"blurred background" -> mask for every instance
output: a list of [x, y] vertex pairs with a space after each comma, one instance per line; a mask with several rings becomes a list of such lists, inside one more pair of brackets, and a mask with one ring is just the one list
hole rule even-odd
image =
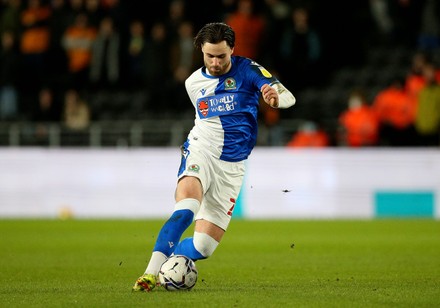
[[191, 72], [203, 65], [200, 51], [193, 49], [192, 38], [206, 22], [223, 21], [234, 27], [237, 36], [235, 54], [252, 58], [268, 69], [286, 85], [297, 98], [297, 105], [287, 110], [273, 110], [261, 104], [259, 145], [296, 147], [439, 146], [440, 101], [439, 66], [440, 3], [434, 0], [346, 0], [324, 1], [264, 0], [161, 1], [157, 0], [1, 0], [0, 5], [1, 52], [0, 57], [0, 146], [5, 147], [124, 147], [177, 146], [183, 141], [194, 120], [193, 107], [186, 94], [184, 82]]
[[237, 218], [305, 218], [440, 217], [440, 156], [438, 151], [440, 119], [440, 3], [435, 0], [337, 0], [333, 1], [255, 0], [170, 1], [158, 0], [2, 0], [0, 6], [0, 217], [166, 217], [170, 208], [157, 204], [173, 204], [176, 171], [180, 157], [179, 149], [194, 121], [194, 109], [185, 91], [184, 80], [203, 64], [201, 52], [193, 49], [193, 37], [206, 22], [223, 21], [231, 25], [236, 33], [235, 54], [252, 58], [281, 80], [297, 98], [297, 104], [286, 110], [273, 109], [262, 103], [259, 112], [259, 137], [256, 149], [247, 162], [247, 175], [233, 215]]

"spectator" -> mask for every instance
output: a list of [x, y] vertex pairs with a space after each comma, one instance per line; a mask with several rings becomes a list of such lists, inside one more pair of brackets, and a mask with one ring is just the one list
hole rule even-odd
[[271, 71], [276, 70], [276, 65], [275, 59], [279, 56], [278, 52], [278, 48], [274, 48], [274, 46], [280, 46], [281, 36], [282, 34], [288, 19], [290, 16], [291, 8], [285, 1], [281, 0], [265, 0], [266, 6], [267, 7], [265, 17], [266, 22], [265, 31], [266, 32], [262, 46], [261, 51], [262, 62], [265, 67], [272, 67]]
[[355, 90], [349, 95], [348, 105], [348, 109], [341, 114], [339, 118], [339, 144], [351, 147], [373, 146], [378, 144], [379, 130], [379, 120], [373, 109], [368, 105], [365, 97], [362, 91]]
[[[269, 13], [268, 18], [273, 20], [271, 21], [277, 23], [280, 23], [278, 24], [284, 23], [288, 17], [290, 10], [289, 4], [282, 0], [265, 0], [266, 7], [269, 9]], [[276, 27], [276, 28], [280, 29], [281, 25], [280, 25]]]
[[193, 25], [190, 21], [185, 21], [180, 24], [178, 28], [178, 37], [174, 41], [171, 46], [171, 67], [174, 74], [174, 78], [182, 84], [190, 74], [194, 68], [200, 64], [201, 65], [200, 61], [195, 65], [196, 57], [194, 52], [193, 41]]
[[[122, 29], [128, 22], [126, 18], [126, 9], [123, 5], [124, 3], [128, 6], [131, 1], [109, 0], [100, 0], [102, 11], [103, 16], [110, 17], [113, 21], [114, 27], [118, 29]], [[150, 8], [151, 3], [148, 3], [148, 7]]]
[[91, 118], [90, 111], [88, 104], [82, 99], [77, 91], [73, 89], [69, 89], [65, 94], [63, 116], [63, 123], [65, 126], [67, 128], [74, 131], [80, 131], [85, 129], [89, 126]]
[[127, 81], [126, 85], [130, 88], [138, 89], [146, 85], [146, 69], [147, 71], [146, 62], [147, 61], [146, 56], [147, 51], [146, 48], [146, 42], [143, 23], [139, 20], [135, 20], [130, 23], [129, 30], [128, 44], [124, 51], [126, 59], [126, 63], [125, 67], [126, 71]]
[[187, 97], [187, 93], [185, 87], [185, 81], [195, 69], [203, 65], [203, 60], [199, 57], [200, 53], [194, 51], [193, 40], [194, 35], [193, 30], [193, 24], [188, 21], [183, 21], [178, 28], [178, 36], [172, 43], [170, 48], [171, 54], [171, 68], [173, 75], [173, 99], [170, 100], [175, 103], [168, 107], [175, 110], [182, 111], [189, 105], [185, 104]]
[[91, 51], [93, 42], [96, 36], [96, 29], [88, 25], [87, 15], [83, 14], [78, 14], [73, 24], [69, 26], [63, 36], [63, 46], [66, 50], [68, 59], [68, 70], [72, 77], [71, 85], [75, 85], [81, 88], [83, 88], [88, 80], [92, 52]]
[[285, 29], [281, 38], [280, 53], [279, 62], [277, 63], [282, 79], [286, 81], [288, 88], [293, 89], [297, 91], [302, 89], [315, 83], [319, 75], [317, 70], [321, 56], [321, 45], [320, 38], [316, 32], [309, 26], [309, 12], [304, 8], [300, 7], [293, 10], [291, 14], [291, 23]]
[[170, 66], [170, 49], [165, 25], [160, 22], [154, 24], [151, 30], [150, 35], [147, 39], [146, 44], [146, 59], [147, 61], [146, 66], [147, 88], [151, 97], [150, 101], [151, 103], [149, 107], [152, 111], [165, 110], [168, 108], [164, 102], [169, 102], [170, 98], [170, 81], [173, 78]]
[[10, 31], [15, 38], [19, 38], [21, 30], [20, 15], [21, 4], [21, 0], [7, 0], [5, 4], [7, 6], [3, 10], [0, 15], [0, 34], [6, 31]]
[[225, 23], [229, 25], [234, 29], [236, 41], [233, 54], [245, 57], [251, 58], [258, 62], [261, 56], [260, 52], [261, 44], [264, 34], [265, 21], [263, 17], [256, 13], [256, 8], [253, 0], [238, 0], [237, 8], [236, 11], [231, 14], [226, 18]]
[[84, 0], [68, 0], [69, 2], [69, 13], [68, 24], [73, 24], [75, 21], [77, 15], [84, 13], [85, 9], [84, 8]]
[[167, 35], [170, 41], [173, 41], [177, 39], [179, 35], [179, 27], [182, 22], [185, 21], [185, 2], [181, 0], [171, 0], [168, 9], [168, 15], [165, 21]]
[[[425, 87], [426, 83], [425, 76], [424, 78], [423, 72], [424, 68], [428, 65], [432, 64], [433, 62], [431, 55], [427, 52], [418, 50], [413, 56], [411, 64], [411, 69], [406, 77], [405, 84], [405, 88], [408, 93], [413, 96], [417, 98], [419, 93], [421, 89]], [[435, 77], [438, 83], [440, 81], [440, 70], [436, 68]]]
[[412, 58], [411, 67], [410, 71], [405, 81], [405, 87], [408, 94], [417, 99], [419, 91], [425, 86], [425, 81], [422, 73], [424, 68], [429, 62], [428, 55], [424, 52], [419, 51], [414, 54]]
[[314, 122], [310, 121], [306, 121], [301, 124], [298, 131], [293, 135], [291, 139], [287, 144], [288, 147], [325, 147], [329, 146], [329, 137], [325, 131], [319, 128]]
[[49, 82], [53, 85], [64, 87], [67, 82], [67, 57], [65, 49], [63, 48], [62, 41], [63, 36], [69, 24], [69, 11], [67, 6], [65, 0], [51, 0], [51, 17], [49, 21], [50, 40], [46, 63], [47, 65], [46, 69], [49, 75]]
[[425, 1], [413, 0], [394, 0], [388, 2], [389, 13], [391, 18], [394, 25], [393, 29], [393, 33], [395, 44], [407, 46], [411, 47], [416, 46], [417, 42], [417, 37], [419, 33], [420, 29], [421, 15], [422, 7]]
[[120, 42], [119, 33], [114, 28], [113, 20], [109, 17], [105, 17], [100, 23], [99, 30], [92, 46], [92, 55], [90, 69], [90, 79], [93, 84], [99, 87], [110, 87], [115, 85], [119, 79], [119, 56]]
[[438, 0], [425, 0], [423, 6], [421, 14], [421, 23], [420, 32], [418, 38], [418, 47], [423, 50], [437, 50], [440, 46], [440, 5]]
[[87, 144], [88, 140], [87, 129], [90, 124], [90, 110], [88, 104], [79, 95], [78, 90], [70, 89], [65, 92], [62, 119], [63, 128], [62, 143], [65, 146], [78, 146]]
[[52, 88], [44, 87], [39, 90], [37, 104], [34, 105], [32, 109], [31, 119], [35, 124], [33, 132], [33, 136], [35, 141], [38, 145], [48, 145], [49, 141], [49, 137], [51, 125], [60, 121], [60, 115], [59, 108], [58, 104], [54, 100], [54, 94]]
[[50, 36], [48, 24], [51, 11], [49, 7], [42, 4], [40, 0], [30, 0], [27, 2], [27, 6], [22, 12], [20, 18], [22, 30], [20, 46], [23, 62], [23, 67], [26, 73], [22, 74], [23, 79], [22, 82], [33, 90], [37, 90], [43, 82], [45, 67], [45, 60], [49, 45]]
[[[221, 8], [220, 12], [217, 13], [219, 20], [225, 20], [236, 11], [236, 4], [237, 0], [219, 0], [219, 6], [221, 6]], [[209, 23], [209, 22], [210, 21], [206, 22]]]
[[438, 146], [440, 136], [439, 132], [440, 126], [440, 86], [436, 79], [435, 73], [436, 71], [434, 66], [432, 64], [424, 66], [423, 75], [426, 81], [426, 85], [420, 90], [415, 125], [416, 130], [419, 135], [419, 145], [424, 146]]
[[95, 28], [99, 28], [101, 21], [104, 17], [104, 13], [102, 8], [100, 6], [100, 0], [85, 0], [84, 9], [85, 7], [85, 13], [87, 14], [90, 26], [94, 27]]
[[394, 24], [389, 12], [389, 0], [369, 0], [369, 6], [372, 18], [376, 27], [375, 28], [380, 43], [387, 43], [391, 38], [394, 27]]
[[379, 118], [380, 124], [380, 137], [384, 145], [395, 146], [408, 146], [415, 145], [414, 123], [417, 105], [417, 99], [413, 96], [408, 94], [404, 87], [404, 80], [397, 78], [390, 86], [380, 91], [375, 98], [373, 102], [373, 107]]
[[15, 40], [13, 32], [9, 31], [4, 31], [1, 36], [0, 65], [0, 120], [12, 120], [17, 118], [18, 114], [18, 100], [17, 85], [19, 62], [19, 57], [15, 48]]
[[52, 89], [48, 87], [44, 87], [39, 90], [38, 96], [38, 100], [36, 105], [34, 105], [31, 117], [32, 120], [42, 125], [46, 125], [47, 123], [56, 122], [60, 121], [61, 117], [60, 112], [60, 105], [56, 102], [54, 93]]
[[22, 35], [21, 36], [21, 50], [23, 54], [39, 54], [43, 53], [47, 50], [49, 42], [49, 34], [48, 23], [51, 12], [50, 8], [42, 5], [40, 0], [29, 0], [26, 8], [22, 11], [21, 16]]

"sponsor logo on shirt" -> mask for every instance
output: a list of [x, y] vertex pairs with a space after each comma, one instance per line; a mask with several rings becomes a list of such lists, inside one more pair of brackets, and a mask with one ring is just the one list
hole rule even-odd
[[204, 116], [202, 117], [207, 117], [207, 116], [209, 112], [209, 107], [207, 102], [203, 100], [198, 103], [198, 107], [199, 113], [200, 113]]
[[228, 114], [233, 113], [239, 110], [238, 98], [238, 94], [234, 93], [228, 94], [220, 94], [212, 96], [201, 98], [197, 101], [198, 113], [201, 119], [215, 116], [219, 116]]

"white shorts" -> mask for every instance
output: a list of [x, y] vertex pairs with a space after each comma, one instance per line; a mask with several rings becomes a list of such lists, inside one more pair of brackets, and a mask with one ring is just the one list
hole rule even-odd
[[236, 162], [231, 162], [223, 161], [215, 157], [208, 152], [202, 150], [190, 144], [188, 147], [182, 146], [182, 160], [178, 175], [179, 180], [185, 176], [192, 176], [198, 178], [202, 184], [204, 196], [201, 205], [200, 209], [196, 215], [194, 220], [206, 220], [215, 224], [224, 230], [226, 230], [231, 219], [232, 215], [242, 184], [245, 172], [245, 166], [244, 161]]

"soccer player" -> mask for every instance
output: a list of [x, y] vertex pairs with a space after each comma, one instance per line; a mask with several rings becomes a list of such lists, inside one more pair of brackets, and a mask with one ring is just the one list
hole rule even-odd
[[[185, 82], [186, 90], [195, 108], [195, 123], [181, 149], [182, 154], [175, 197], [176, 203], [172, 215], [165, 223], [159, 233], [148, 265], [144, 274], [138, 278], [133, 288], [134, 291], [151, 291], [157, 284], [157, 277], [161, 264], [172, 254], [184, 255], [195, 261], [207, 258], [212, 255], [222, 238], [229, 224], [235, 204], [240, 191], [245, 171], [245, 162], [255, 145], [257, 137], [257, 116], [260, 94], [264, 102], [275, 108], [287, 108], [295, 104], [296, 99], [281, 83], [264, 68], [250, 59], [233, 55], [235, 40], [235, 33], [231, 27], [223, 23], [208, 23], [200, 30], [194, 40], [195, 47], [202, 50], [205, 65], [193, 73]], [[195, 220], [195, 230], [193, 236], [180, 241], [181, 235]]]

